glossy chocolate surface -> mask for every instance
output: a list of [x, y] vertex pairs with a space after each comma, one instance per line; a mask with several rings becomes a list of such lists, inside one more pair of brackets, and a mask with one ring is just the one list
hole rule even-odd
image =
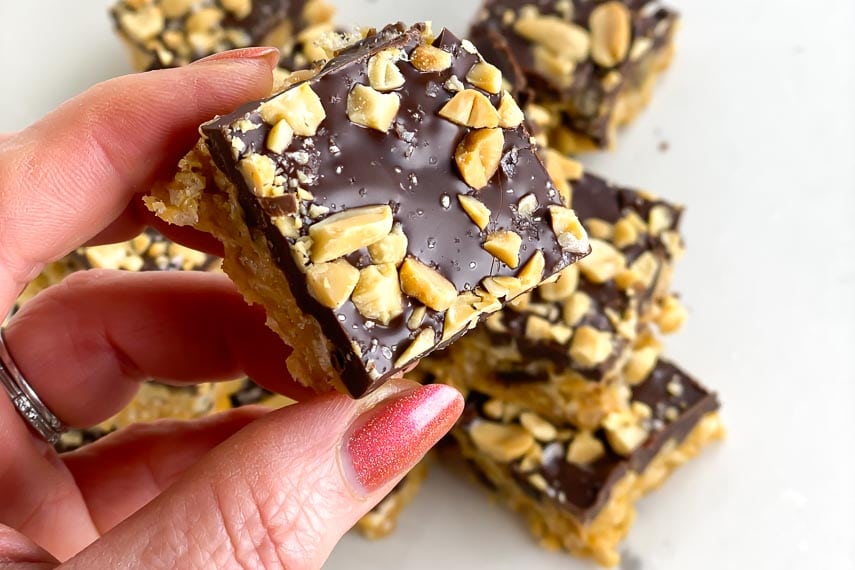
[[[334, 358], [351, 393], [359, 398], [398, 371], [393, 364], [415, 334], [405, 325], [417, 304], [405, 295], [403, 314], [385, 326], [363, 317], [350, 300], [336, 311], [323, 307], [307, 292], [304, 276], [291, 257], [290, 246], [295, 240], [283, 237], [269, 219], [281, 213], [278, 205], [272, 211], [269, 199], [255, 196], [235, 167], [240, 158], [251, 153], [268, 155], [287, 179], [299, 179], [303, 188], [314, 194], [313, 204], [328, 208], [331, 215], [354, 207], [389, 204], [409, 241], [408, 254], [440, 272], [460, 292], [473, 290], [486, 276], [517, 274], [481, 247], [486, 236], [463, 211], [456, 196], [460, 194], [476, 196], [493, 212], [486, 232], [510, 228], [522, 236], [521, 266], [538, 250], [546, 259], [545, 276], [551, 275], [581, 256], [561, 249], [550, 227], [547, 205], [561, 203], [524, 127], [504, 130], [504, 149], [500, 168], [485, 188], [475, 191], [464, 182], [454, 161], [455, 148], [469, 130], [436, 115], [454, 94], [443, 86], [452, 75], [463, 81], [468, 71], [480, 59], [451, 34], [444, 30], [432, 44], [452, 54], [452, 67], [439, 72], [421, 72], [405, 61], [397, 64], [407, 82], [397, 90], [401, 106], [389, 132], [366, 129], [349, 121], [346, 111], [347, 96], [354, 84], [368, 84], [367, 60], [384, 49], [399, 48], [409, 53], [422, 42], [420, 27], [406, 29], [400, 25], [389, 27], [340, 54], [307, 82], [320, 98], [327, 115], [314, 137], [295, 137], [286, 153], [271, 153], [264, 144], [271, 128], [260, 119], [258, 103], [249, 104], [202, 127], [215, 163], [238, 188], [248, 226], [263, 231], [276, 262], [286, 276], [302, 310], [315, 317], [339, 351]], [[530, 219], [517, 213], [515, 204], [529, 192], [538, 198], [539, 207]], [[423, 325], [432, 327], [440, 338], [444, 314], [428, 309]], [[371, 263], [363, 248], [346, 258], [359, 269]], [[243, 132], [233, 127], [241, 119], [261, 126]], [[303, 233], [315, 221], [303, 215]], [[236, 156], [232, 153], [235, 138], [243, 150]], [[486, 94], [495, 106], [500, 96]]]

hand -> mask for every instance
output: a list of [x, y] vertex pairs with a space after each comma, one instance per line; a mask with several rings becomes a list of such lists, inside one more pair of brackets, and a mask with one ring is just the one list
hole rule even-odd
[[[49, 568], [64, 560], [68, 568], [319, 568], [343, 533], [376, 504], [450, 427], [462, 410], [462, 399], [454, 389], [396, 381], [362, 402], [337, 394], [322, 395], [273, 413], [251, 407], [194, 422], [165, 422], [125, 429], [81, 450], [60, 456], [33, 433], [0, 390], [0, 566]], [[264, 47], [225, 53], [184, 68], [123, 77], [98, 85], [22, 132], [0, 137], [0, 315], [10, 308], [20, 289], [48, 263], [80, 246], [129, 239], [153, 220], [135, 195], [169, 172], [195, 141], [199, 123], [270, 92], [277, 52]], [[181, 383], [230, 378], [245, 372], [270, 389], [303, 400], [307, 390], [285, 375], [286, 348], [264, 324], [264, 314], [246, 305], [226, 277], [203, 273], [127, 273], [96, 270], [76, 274], [33, 299], [11, 321], [5, 335], [14, 360], [45, 404], [70, 427], [91, 426], [113, 415], [129, 402], [143, 378], [156, 377]], [[218, 245], [191, 230], [159, 227], [173, 239], [211, 250]]]

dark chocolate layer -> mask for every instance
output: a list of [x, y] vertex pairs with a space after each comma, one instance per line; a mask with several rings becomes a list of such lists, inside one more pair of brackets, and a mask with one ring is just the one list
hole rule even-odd
[[[626, 458], [613, 451], [603, 432], [595, 434], [605, 447], [605, 453], [597, 460], [587, 465], [580, 465], [566, 461], [566, 445], [556, 442], [544, 445], [542, 463], [534, 469], [524, 469], [519, 460], [508, 464], [509, 473], [526, 493], [536, 500], [551, 502], [570, 513], [582, 522], [592, 521], [609, 500], [613, 487], [629, 470], [641, 473], [669, 440], [681, 443], [705, 415], [720, 408], [717, 397], [672, 363], [660, 360], [648, 379], [633, 389], [632, 401], [646, 404], [653, 413], [646, 421], [650, 434], [647, 440]], [[467, 400], [466, 408], [459, 424], [464, 431], [476, 421], [490, 419], [484, 414], [483, 405], [489, 399], [480, 393], [471, 393]], [[540, 475], [546, 483], [545, 490], [534, 487], [529, 479], [534, 475]], [[555, 426], [561, 428], [574, 426]]]
[[[519, 367], [496, 370], [496, 378], [505, 382], [514, 383], [529, 381], [540, 381], [544, 380], [545, 364], [537, 361], [547, 361], [557, 373], [569, 368], [595, 381], [602, 380], [606, 371], [612, 368], [620, 354], [628, 347], [627, 340], [616, 333], [613, 339], [615, 346], [611, 357], [591, 368], [582, 367], [569, 356], [568, 343], [560, 343], [553, 340], [532, 339], [526, 336], [527, 319], [534, 314], [542, 316], [554, 324], [562, 321], [562, 302], [545, 301], [536, 289], [532, 294], [531, 303], [536, 306], [517, 311], [510, 308], [502, 310], [501, 321], [507, 331], [501, 332], [486, 328], [493, 345], [506, 345], [514, 341], [526, 357]], [[662, 200], [642, 196], [638, 191], [613, 185], [604, 179], [591, 174], [585, 174], [580, 180], [573, 182], [573, 207], [582, 222], [586, 223], [594, 219], [614, 224], [631, 212], [637, 214], [641, 220], [648, 220], [652, 207], [659, 206], [666, 208], [673, 220], [666, 231], [678, 232], [683, 208]], [[592, 307], [575, 326], [588, 326], [615, 334], [616, 327], [606, 314], [610, 311], [621, 316], [630, 308], [641, 314], [648, 309], [655, 286], [644, 289], [623, 290], [612, 280], [601, 283], [592, 282], [581, 273], [577, 289], [588, 295], [592, 301]], [[660, 262], [659, 272], [672, 261], [668, 250], [661, 237], [644, 232], [636, 243], [619, 249], [629, 265], [645, 252], [651, 252]], [[540, 310], [543, 305], [554, 309], [551, 313]]]
[[[294, 136], [287, 153], [272, 153], [264, 144], [272, 128], [261, 120], [258, 103], [251, 103], [202, 127], [216, 165], [237, 187], [248, 226], [263, 232], [278, 266], [284, 272], [301, 309], [318, 320], [325, 335], [338, 347], [341, 376], [354, 396], [362, 396], [398, 371], [393, 364], [415, 334], [405, 324], [418, 305], [405, 295], [403, 313], [385, 326], [364, 317], [350, 301], [334, 311], [324, 307], [307, 292], [305, 277], [290, 253], [294, 238], [286, 238], [271, 221], [268, 199], [256, 197], [236, 167], [241, 157], [259, 153], [272, 159], [286, 180], [302, 180], [301, 186], [313, 194], [312, 205], [327, 208], [331, 214], [363, 206], [389, 204], [408, 239], [408, 255], [437, 270], [460, 292], [473, 290], [485, 276], [512, 276], [517, 273], [481, 247], [485, 236], [460, 207], [457, 195], [475, 196], [493, 212], [487, 230], [510, 229], [521, 235], [520, 266], [539, 250], [545, 258], [545, 275], [550, 275], [581, 257], [560, 247], [548, 223], [547, 205], [561, 203], [524, 126], [505, 129], [501, 166], [487, 186], [476, 192], [463, 181], [454, 160], [455, 148], [469, 130], [436, 115], [453, 94], [444, 85], [453, 75], [461, 81], [480, 58], [446, 30], [432, 44], [451, 54], [451, 67], [438, 72], [424, 72], [403, 61], [398, 66], [406, 82], [397, 91], [401, 105], [389, 133], [365, 128], [349, 121], [345, 103], [354, 84], [369, 84], [365, 63], [375, 54], [393, 47], [409, 52], [422, 43], [420, 28], [389, 27], [340, 54], [307, 82], [325, 107], [326, 117], [313, 137]], [[518, 214], [514, 206], [526, 194], [536, 195], [539, 206], [530, 219]], [[439, 339], [443, 328], [443, 313], [428, 309], [423, 325], [434, 329]], [[346, 257], [358, 269], [371, 262], [364, 248]], [[233, 128], [239, 120], [259, 126], [245, 131]], [[316, 220], [302, 215], [303, 235]], [[493, 105], [499, 105], [500, 95], [485, 93]], [[241, 151], [234, 156], [235, 139]]]

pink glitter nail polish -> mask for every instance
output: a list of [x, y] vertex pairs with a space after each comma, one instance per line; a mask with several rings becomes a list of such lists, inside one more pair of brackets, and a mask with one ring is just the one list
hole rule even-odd
[[368, 494], [410, 470], [417, 462], [453, 425], [462, 412], [464, 402], [459, 392], [451, 387], [435, 384], [420, 387], [382, 402], [377, 407], [358, 417], [344, 444], [344, 461], [357, 486]]

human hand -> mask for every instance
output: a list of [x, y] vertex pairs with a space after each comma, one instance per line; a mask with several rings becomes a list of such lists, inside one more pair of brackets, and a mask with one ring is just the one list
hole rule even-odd
[[[98, 270], [79, 273], [33, 299], [11, 321], [4, 335], [14, 361], [46, 406], [71, 427], [91, 426], [115, 414], [131, 399], [143, 378], [156, 377], [180, 383], [231, 378], [245, 372], [270, 389], [306, 401], [273, 413], [250, 407], [195, 422], [166, 422], [128, 428], [76, 452], [60, 456], [32, 431], [0, 391], [0, 567], [50, 568], [63, 561], [68, 568], [318, 568], [343, 533], [378, 502], [458, 418], [463, 400], [452, 388], [395, 381], [361, 402], [334, 393], [308, 399], [306, 390], [285, 375], [286, 346], [264, 324], [263, 312], [246, 305], [226, 277], [204, 273], [126, 273]], [[94, 87], [22, 132], [0, 136], [0, 315], [11, 307], [19, 290], [45, 266], [81, 245], [128, 240], [149, 223], [187, 245], [216, 251], [217, 245], [194, 231], [157, 225], [135, 195], [169, 172], [196, 140], [198, 123], [269, 93], [277, 52], [264, 47], [217, 55], [184, 68], [119, 78]]]

